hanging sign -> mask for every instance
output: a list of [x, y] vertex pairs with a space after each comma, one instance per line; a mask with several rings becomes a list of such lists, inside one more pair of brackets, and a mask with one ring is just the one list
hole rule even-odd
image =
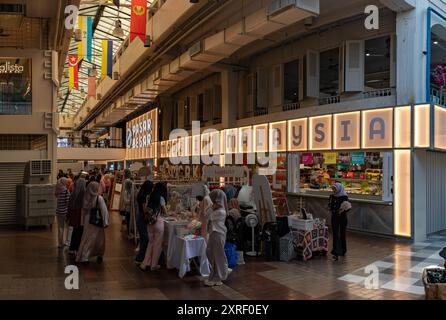
[[313, 157], [313, 153], [303, 153], [301, 157], [301, 163], [305, 165], [313, 165], [314, 160]]
[[323, 155], [324, 159], [324, 163], [327, 164], [336, 164], [337, 162], [337, 153], [333, 153], [332, 152], [328, 153], [324, 153]]
[[352, 155], [352, 164], [360, 165], [364, 165], [365, 163], [365, 153], [363, 152], [353, 152]]

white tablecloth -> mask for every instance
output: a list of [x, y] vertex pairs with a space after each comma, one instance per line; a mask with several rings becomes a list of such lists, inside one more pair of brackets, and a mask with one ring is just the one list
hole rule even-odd
[[210, 268], [206, 253], [206, 242], [204, 238], [200, 237], [196, 239], [184, 239], [177, 236], [174, 240], [174, 251], [170, 262], [172, 267], [179, 270], [179, 277], [183, 278], [186, 273], [190, 271], [190, 259], [198, 257], [200, 262], [199, 270], [201, 275], [205, 277], [209, 276], [210, 272]]
[[164, 250], [166, 258], [167, 269], [179, 269], [179, 276], [182, 278], [190, 269], [189, 259], [196, 257], [199, 257], [200, 263], [200, 274], [207, 277], [210, 273], [209, 264], [206, 254], [206, 248], [207, 248], [205, 240], [201, 237], [197, 239], [187, 240], [181, 238], [177, 236], [176, 231], [177, 228], [186, 227], [188, 223], [187, 222], [165, 221], [164, 238]]

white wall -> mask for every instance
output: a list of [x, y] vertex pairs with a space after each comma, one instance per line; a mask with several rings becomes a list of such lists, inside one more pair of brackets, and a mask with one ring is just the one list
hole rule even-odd
[[[32, 115], [16, 115], [12, 116], [4, 115], [0, 115], [0, 134], [44, 134], [48, 136], [48, 148], [47, 153], [31, 153], [12, 151], [1, 151], [2, 159], [8, 159], [13, 162], [20, 162], [27, 161], [28, 154], [35, 159], [43, 159], [45, 158], [52, 159], [54, 164], [56, 163], [56, 135], [53, 129], [44, 129], [44, 112], [55, 112], [56, 108], [55, 94], [56, 90], [51, 80], [44, 80], [44, 51], [36, 49], [23, 49], [1, 48], [0, 56], [7, 57], [20, 57], [32, 59]], [[54, 172], [53, 179], [55, 176], [55, 164], [54, 167]], [[34, 158], [39, 155], [41, 157]]]

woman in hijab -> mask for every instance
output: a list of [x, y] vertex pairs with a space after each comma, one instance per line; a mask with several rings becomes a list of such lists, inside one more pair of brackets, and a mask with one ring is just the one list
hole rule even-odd
[[345, 208], [344, 202], [347, 202], [349, 205], [349, 199], [344, 187], [341, 183], [337, 182], [332, 187], [333, 194], [329, 197], [329, 208], [332, 214], [331, 221], [333, 237], [333, 249], [331, 252], [333, 256], [333, 260], [336, 261], [339, 259], [339, 256], [345, 256], [347, 249], [346, 238], [347, 216], [347, 212], [351, 209]]
[[157, 218], [155, 223], [147, 226], [149, 237], [149, 244], [146, 251], [144, 260], [139, 267], [142, 270], [146, 272], [149, 266], [152, 272], [160, 269], [159, 260], [162, 250], [162, 244], [164, 232], [164, 220], [161, 216], [167, 214], [166, 204], [168, 200], [167, 193], [167, 186], [163, 183], [157, 183], [154, 187], [148, 201], [147, 206], [157, 213], [158, 213]]
[[153, 181], [148, 180], [143, 183], [137, 195], [137, 205], [138, 203], [137, 210], [138, 208], [136, 221], [139, 235], [139, 251], [135, 259], [135, 264], [141, 264], [144, 260], [147, 248], [149, 241], [148, 231], [147, 226], [144, 220], [143, 207], [147, 202], [148, 198], [152, 191], [153, 187]]
[[64, 244], [63, 240], [64, 236], [65, 224], [66, 218], [68, 211], [68, 205], [70, 194], [67, 188], [67, 178], [63, 177], [58, 180], [56, 185], [55, 194], [57, 200], [56, 213], [57, 222], [58, 228], [58, 248], [62, 248]]
[[205, 240], [205, 241], [209, 240], [207, 239], [208, 233], [207, 235], [208, 221], [206, 215], [207, 210], [213, 205], [211, 198], [209, 196], [210, 192], [208, 187], [205, 185], [203, 185], [203, 192], [204, 196], [198, 196], [196, 197], [199, 202], [198, 209], [199, 221], [200, 219], [201, 225], [201, 234]]
[[211, 272], [209, 278], [205, 282], [205, 286], [218, 286], [222, 285], [222, 281], [226, 280], [230, 271], [224, 249], [226, 237], [227, 229], [225, 225], [225, 220], [228, 215], [227, 204], [227, 198], [224, 192], [217, 188], [210, 193], [210, 197], [213, 203], [212, 207], [206, 211], [206, 217], [209, 221], [208, 226], [209, 239], [208, 240], [207, 255], [211, 268]]
[[[99, 188], [99, 183], [95, 182], [89, 182], [84, 198], [84, 202], [83, 209], [89, 213], [84, 218], [84, 231], [76, 258], [76, 262], [80, 262], [87, 263], [91, 257], [97, 257], [98, 264], [102, 261], [105, 251], [105, 229], [109, 224], [109, 214], [104, 199], [98, 194]], [[91, 209], [98, 207], [104, 221], [103, 228], [89, 223], [89, 217]]]
[[82, 175], [75, 180], [74, 185], [73, 192], [70, 197], [69, 203], [68, 218], [69, 224], [73, 229], [73, 231], [69, 251], [70, 254], [76, 254], [79, 247], [83, 232], [83, 218], [84, 216], [82, 210], [86, 188], [86, 179]]

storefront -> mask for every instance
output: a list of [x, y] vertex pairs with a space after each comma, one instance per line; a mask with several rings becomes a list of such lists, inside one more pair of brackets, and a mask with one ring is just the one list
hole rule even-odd
[[[424, 105], [389, 107], [335, 114], [329, 114], [218, 131], [211, 129], [191, 136], [185, 129], [168, 141], [157, 142], [152, 140], [144, 146], [144, 137], [138, 138], [138, 130], [132, 130], [132, 142], [136, 139], [142, 143], [137, 148], [131, 147], [128, 151], [129, 160], [135, 160], [134, 154], [140, 155], [141, 159], [152, 159], [160, 178], [168, 180], [194, 181], [208, 179], [202, 172], [209, 166], [225, 167], [238, 166], [247, 168], [249, 173], [236, 182], [240, 184], [251, 184], [253, 174], [262, 174], [268, 177], [276, 207], [282, 209], [283, 201], [287, 198], [289, 212], [303, 205], [317, 218], [328, 218], [327, 202], [330, 192], [330, 186], [336, 182], [343, 183], [354, 205], [348, 226], [353, 230], [388, 236], [422, 239], [430, 233], [446, 229], [446, 220], [444, 212], [438, 209], [446, 206], [438, 190], [443, 190], [441, 179], [437, 179], [438, 187], [427, 180], [430, 175], [446, 174], [446, 163], [434, 160], [446, 150], [446, 108]], [[211, 183], [234, 183], [235, 177], [231, 179], [227, 174], [217, 173]], [[127, 126], [144, 132], [144, 125], [135, 120], [135, 125]], [[432, 191], [430, 195], [426, 195], [427, 184]], [[429, 202], [423, 199], [423, 195], [434, 199]], [[281, 215], [288, 210], [276, 210]]]

